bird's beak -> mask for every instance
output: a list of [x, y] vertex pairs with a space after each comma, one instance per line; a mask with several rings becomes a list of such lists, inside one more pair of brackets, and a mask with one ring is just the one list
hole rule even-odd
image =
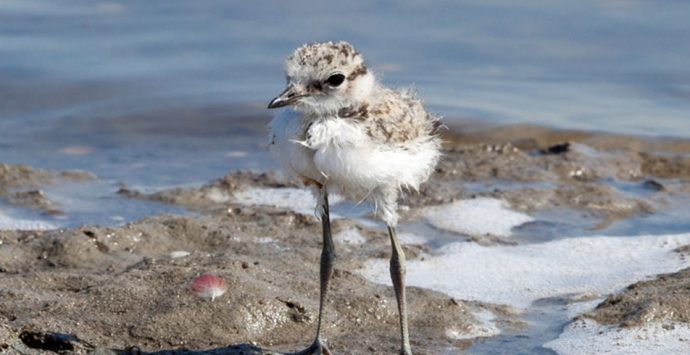
[[294, 85], [290, 85], [278, 96], [272, 100], [268, 105], [268, 109], [272, 109], [282, 107], [293, 104], [305, 95], [300, 94]]

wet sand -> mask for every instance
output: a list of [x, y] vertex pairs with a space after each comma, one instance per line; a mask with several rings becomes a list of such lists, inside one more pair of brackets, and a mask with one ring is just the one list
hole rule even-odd
[[690, 267], [675, 273], [660, 275], [653, 280], [639, 282], [631, 285], [621, 292], [609, 297], [593, 311], [582, 316], [596, 320], [599, 324], [614, 325], [625, 327], [638, 327], [650, 322], [676, 322], [690, 324]]
[[[107, 348], [122, 349], [135, 345], [147, 350], [179, 348], [204, 349], [240, 342], [256, 343], [274, 349], [295, 350], [309, 342], [315, 324], [318, 295], [319, 222], [314, 218], [283, 211], [236, 209], [233, 214], [198, 217], [161, 216], [118, 228], [86, 227], [72, 230], [43, 232], [3, 232], [2, 241], [9, 254], [3, 254], [3, 291], [0, 311], [12, 325], [21, 325], [21, 331], [71, 333], [85, 342]], [[332, 349], [350, 349], [353, 353], [392, 352], [395, 344], [397, 317], [392, 291], [370, 283], [352, 273], [365, 258], [386, 251], [383, 234], [377, 236], [361, 248], [340, 247], [326, 322], [326, 328]], [[476, 307], [433, 292], [416, 289], [410, 291], [410, 298], [416, 299], [410, 315], [412, 324], [419, 330], [412, 341], [419, 346], [430, 349], [463, 344], [434, 336], [452, 326], [468, 327], [474, 322], [471, 313]], [[212, 302], [196, 298], [185, 287], [194, 277], [209, 272], [224, 278], [230, 287], [226, 294]], [[352, 223], [340, 221], [333, 226], [335, 234]], [[190, 251], [190, 255], [177, 258], [169, 256], [172, 251]], [[270, 236], [271, 241], [258, 241], [258, 236]]]
[[[246, 189], [298, 187], [297, 182], [284, 180], [279, 173], [234, 172], [197, 188], [175, 188], [150, 194], [122, 185], [119, 194], [128, 198], [151, 200], [188, 208], [192, 215], [151, 217], [119, 227], [86, 226], [78, 228], [43, 231], [0, 230], [0, 348], [10, 352], [38, 353], [43, 350], [59, 350], [65, 353], [160, 351], [178, 349], [214, 349], [215, 353], [242, 354], [262, 353], [261, 348], [292, 352], [308, 345], [314, 332], [318, 302], [318, 263], [320, 252], [320, 224], [314, 216], [272, 206], [246, 206], [233, 197]], [[487, 129], [479, 127], [455, 127], [447, 133], [444, 159], [430, 181], [417, 193], [407, 193], [403, 220], [414, 219], [423, 207], [482, 196], [505, 199], [513, 209], [537, 216], [559, 216], [544, 224], [535, 223], [518, 233], [530, 240], [546, 240], [563, 231], [557, 224], [569, 225], [573, 234], [603, 231], [617, 221], [633, 220], [679, 206], [690, 194], [690, 141], [659, 140], [584, 132], [553, 131], [542, 127], [512, 126]], [[333, 221], [334, 235], [355, 228], [365, 239], [364, 243], [337, 242], [338, 258], [325, 321], [328, 344], [334, 352], [349, 354], [395, 353], [397, 348], [397, 313], [392, 288], [373, 284], [355, 272], [368, 259], [389, 257], [389, 247], [384, 230], [347, 217]], [[498, 326], [504, 330], [520, 329], [526, 326], [509, 307], [454, 299], [432, 290], [409, 288], [412, 345], [418, 354], [436, 354], [472, 346], [482, 325], [474, 315], [488, 309], [499, 317]], [[602, 302], [595, 311], [584, 315], [602, 323], [631, 327], [673, 315], [675, 321], [687, 323], [689, 273], [685, 270], [635, 284]], [[58, 214], [61, 206], [41, 195], [41, 187], [67, 179], [94, 178], [85, 173], [60, 173], [4, 164], [0, 168], [0, 195], [8, 204], [42, 210], [48, 215]], [[212, 302], [196, 298], [186, 287], [194, 277], [207, 272], [223, 277], [230, 286], [226, 294]], [[467, 235], [467, 241], [485, 245], [515, 243], [498, 235]], [[412, 244], [405, 246], [410, 261], [435, 253], [428, 245]], [[187, 256], [173, 257], [175, 251], [189, 251]], [[470, 339], [449, 335], [449, 329]]]

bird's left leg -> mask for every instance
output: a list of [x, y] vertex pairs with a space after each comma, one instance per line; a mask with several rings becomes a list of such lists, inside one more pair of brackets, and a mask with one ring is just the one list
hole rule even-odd
[[400, 355], [412, 355], [409, 339], [409, 335], [407, 319], [405, 283], [405, 255], [401, 245], [397, 238], [395, 227], [389, 224], [388, 231], [392, 247], [392, 255], [390, 261], [390, 272], [398, 306], [401, 338], [401, 346]]
[[328, 290], [335, 260], [335, 249], [331, 233], [328, 197], [326, 185], [316, 185], [319, 190], [318, 203], [319, 204], [322, 226], [322, 234], [323, 240], [320, 264], [320, 298], [318, 319], [316, 336], [312, 345], [306, 349], [292, 355], [302, 355], [323, 354], [330, 355], [331, 353], [321, 339], [324, 308], [326, 303]]

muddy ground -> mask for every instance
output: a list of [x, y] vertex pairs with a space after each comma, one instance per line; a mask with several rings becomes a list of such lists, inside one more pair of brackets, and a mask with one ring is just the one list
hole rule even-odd
[[[690, 267], [678, 272], [660, 275], [652, 280], [638, 282], [629, 286], [618, 294], [612, 295], [596, 307], [596, 309], [583, 315], [582, 317], [591, 318], [602, 324], [615, 325], [623, 327], [631, 327], [640, 326], [648, 322], [662, 322], [666, 324], [670, 322], [690, 323]], [[679, 251], [688, 257], [687, 247]]]
[[75, 171], [53, 172], [40, 169], [36, 169], [25, 165], [16, 165], [4, 164], [0, 162], [0, 197], [15, 206], [24, 207], [40, 211], [46, 214], [61, 214], [59, 207], [52, 201], [45, 196], [41, 189], [47, 186], [68, 182], [79, 182], [93, 180], [97, 177], [87, 172], [81, 171]]
[[[279, 350], [295, 350], [309, 342], [315, 325], [318, 295], [318, 272], [320, 223], [314, 218], [280, 210], [238, 208], [231, 214], [198, 217], [164, 216], [148, 219], [119, 228], [86, 227], [72, 230], [40, 232], [2, 232], [3, 291], [0, 295], [0, 313], [17, 331], [44, 332], [56, 331], [74, 335], [85, 342], [106, 348], [123, 349], [133, 345], [149, 350], [178, 348], [205, 349], [240, 342], [249, 342]], [[370, 231], [371, 242], [361, 248], [340, 246], [325, 327], [333, 351], [348, 349], [351, 353], [393, 352], [397, 331], [397, 316], [393, 294], [387, 287], [373, 285], [351, 272], [366, 258], [387, 254], [384, 235]], [[411, 324], [418, 329], [412, 343], [429, 349], [464, 345], [438, 336], [451, 327], [470, 328], [473, 322], [471, 314], [478, 306], [463, 303], [437, 293], [411, 288], [409, 297], [415, 301], [411, 309]], [[212, 302], [197, 298], [186, 289], [190, 281], [201, 273], [213, 273], [225, 279], [229, 286], [227, 294]], [[349, 221], [336, 221], [333, 232], [355, 227]], [[169, 256], [172, 251], [189, 251], [191, 255], [175, 258]], [[271, 242], [258, 242], [256, 237], [271, 237]]]
[[[66, 353], [98, 353], [214, 349], [213, 353], [248, 354], [295, 351], [309, 344], [314, 331], [318, 304], [318, 264], [320, 252], [320, 224], [315, 217], [269, 206], [244, 206], [233, 202], [232, 194], [250, 187], [298, 187], [275, 173], [234, 172], [198, 188], [178, 188], [147, 195], [123, 185], [118, 193], [129, 198], [153, 200], [188, 208], [194, 214], [183, 216], [159, 216], [113, 228], [94, 226], [52, 231], [0, 231], [0, 351], [34, 353], [48, 350]], [[463, 127], [447, 132], [444, 158], [430, 182], [417, 193], [408, 193], [402, 203], [408, 207], [403, 217], [412, 218], [417, 208], [477, 196], [494, 196], [508, 200], [513, 208], [535, 214], [556, 210], [574, 211], [583, 230], [599, 230], [618, 220], [637, 217], [674, 206], [690, 194], [690, 142], [678, 140], [658, 140], [580, 132], [555, 131], [539, 127], [517, 126], [485, 129]], [[395, 353], [397, 348], [397, 313], [392, 288], [372, 284], [353, 272], [368, 258], [387, 258], [390, 254], [385, 232], [344, 219], [333, 221], [334, 234], [355, 227], [367, 240], [366, 244], [337, 244], [338, 258], [325, 320], [327, 341], [334, 353], [355, 354]], [[470, 334], [481, 327], [472, 314], [486, 307], [503, 318], [498, 326], [516, 329], [522, 325], [508, 308], [455, 300], [433, 291], [409, 288], [412, 345], [418, 354], [433, 354], [449, 348], [466, 348], [473, 340], [458, 340], [447, 336], [448, 329]], [[675, 321], [689, 322], [690, 272], [686, 270], [634, 285], [605, 301], [588, 316], [602, 323], [632, 326], [672, 314]], [[14, 165], [0, 165], [0, 196], [6, 203], [41, 210], [47, 215], [60, 214], [60, 205], [42, 195], [41, 187], [65, 180], [92, 179], [91, 174], [79, 172], [55, 173]], [[197, 298], [188, 289], [189, 281], [205, 272], [224, 277], [229, 286], [227, 293], [213, 302]], [[407, 245], [408, 260], [434, 252], [424, 245]], [[509, 182], [508, 188], [481, 189], [482, 182]], [[468, 236], [468, 240], [498, 241], [490, 236]], [[617, 181], [633, 187], [636, 193], [617, 188]], [[173, 257], [175, 251], [189, 251], [187, 256]]]

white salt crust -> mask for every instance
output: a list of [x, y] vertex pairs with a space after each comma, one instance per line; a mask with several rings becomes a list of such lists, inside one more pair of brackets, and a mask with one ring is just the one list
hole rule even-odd
[[462, 200], [443, 205], [427, 207], [422, 210], [422, 215], [433, 225], [438, 228], [463, 234], [472, 235], [485, 235], [487, 234], [496, 236], [507, 237], [511, 235], [511, 229], [515, 227], [534, 220], [531, 216], [509, 209], [504, 201], [492, 198], [478, 198], [474, 199]]
[[[558, 240], [539, 244], [487, 247], [468, 242], [453, 243], [438, 250], [439, 256], [429, 256], [423, 260], [414, 260], [407, 263], [407, 285], [427, 288], [442, 292], [459, 299], [509, 305], [522, 309], [528, 308], [533, 301], [544, 298], [583, 294], [589, 294], [602, 297], [635, 282], [657, 274], [676, 271], [689, 265], [673, 249], [690, 243], [690, 233], [677, 235], [621, 237], [587, 237]], [[377, 259], [368, 261], [360, 273], [376, 283], [390, 284], [387, 260]]]
[[682, 323], [650, 323], [640, 327], [624, 328], [601, 325], [590, 319], [581, 319], [573, 322], [566, 326], [562, 334], [556, 339], [545, 344], [544, 347], [549, 348], [562, 355], [598, 354], [621, 355], [677, 354], [690, 354], [690, 325]]

